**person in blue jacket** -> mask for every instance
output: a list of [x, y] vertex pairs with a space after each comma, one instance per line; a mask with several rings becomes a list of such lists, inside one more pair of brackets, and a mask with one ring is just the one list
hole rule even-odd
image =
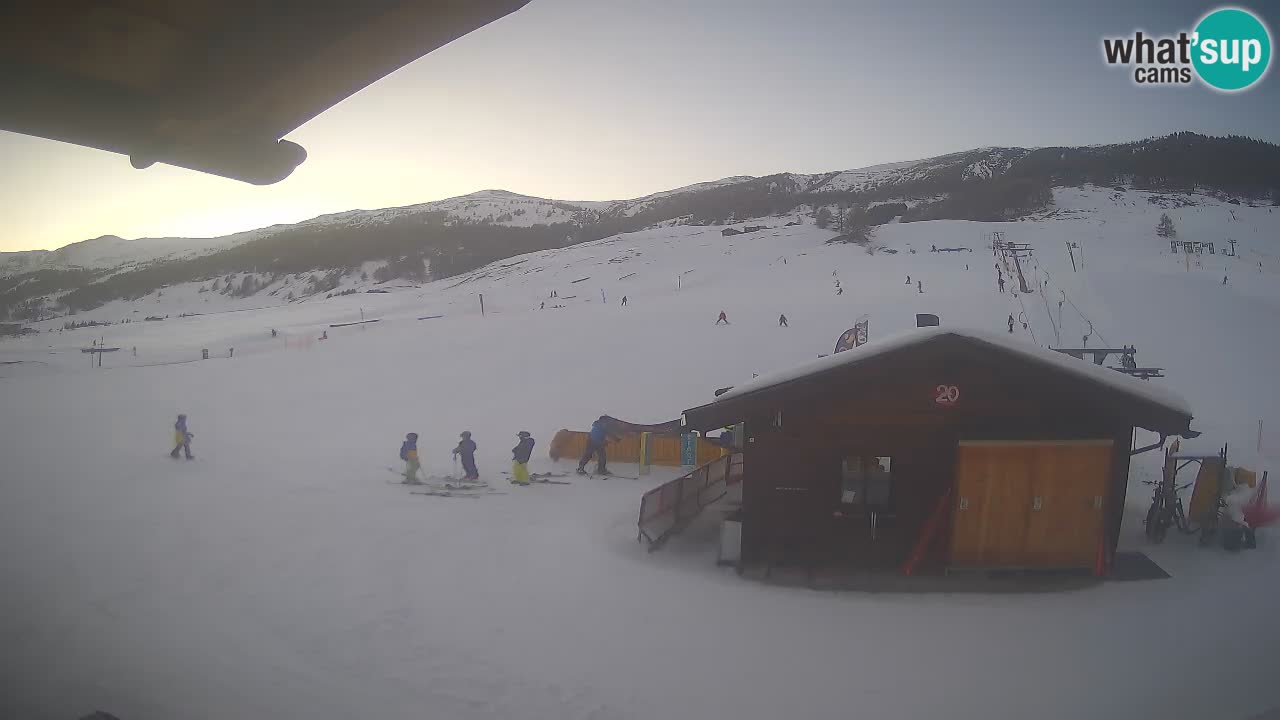
[[174, 434], [175, 446], [170, 454], [172, 458], [177, 459], [180, 451], [184, 452], [187, 460], [194, 459], [190, 447], [190, 443], [194, 436], [187, 428], [187, 416], [180, 413], [174, 426]]
[[611, 436], [607, 429], [608, 417], [603, 415], [593, 422], [589, 435], [586, 448], [577, 469], [577, 473], [583, 475], [588, 474], [585, 468], [593, 455], [597, 457], [597, 465], [596, 474], [605, 475], [610, 474], [607, 468], [607, 463], [605, 447], [608, 440]]
[[476, 443], [472, 440], [470, 431], [463, 431], [460, 435], [461, 440], [457, 447], [452, 451], [454, 455], [460, 457], [465, 475], [465, 479], [470, 480], [479, 480], [478, 470], [475, 459], [475, 454], [477, 447]]
[[512, 450], [513, 454], [513, 462], [512, 483], [520, 485], [530, 485], [530, 478], [527, 465], [530, 459], [535, 442], [528, 431], [520, 431], [518, 434], [519, 442]]
[[408, 433], [400, 449], [400, 457], [406, 464], [404, 474], [404, 484], [421, 484], [417, 477], [420, 466], [417, 445], [418, 437], [417, 433]]

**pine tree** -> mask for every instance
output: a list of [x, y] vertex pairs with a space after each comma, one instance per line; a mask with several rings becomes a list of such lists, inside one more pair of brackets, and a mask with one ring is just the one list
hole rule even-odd
[[1176, 229], [1172, 220], [1166, 213], [1162, 213], [1157, 229], [1157, 235], [1166, 238], [1177, 238]]
[[815, 216], [815, 223], [818, 228], [823, 229], [827, 228], [832, 218], [832, 212], [825, 206], [818, 210]]

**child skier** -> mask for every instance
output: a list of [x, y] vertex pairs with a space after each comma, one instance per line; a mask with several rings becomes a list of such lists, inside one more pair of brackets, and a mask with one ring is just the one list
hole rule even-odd
[[404, 474], [404, 484], [420, 484], [418, 477], [418, 472], [420, 468], [417, 447], [417, 443], [418, 437], [417, 433], [408, 433], [400, 449], [400, 457], [406, 464]]
[[513, 454], [513, 464], [512, 483], [522, 485], [530, 485], [530, 480], [527, 465], [530, 459], [535, 442], [530, 433], [526, 431], [518, 432], [519, 442], [512, 450]]
[[453, 451], [454, 456], [460, 456], [466, 480], [479, 480], [479, 475], [475, 460], [475, 454], [477, 447], [476, 443], [471, 440], [471, 435], [470, 431], [463, 431], [460, 435], [461, 441]]
[[184, 452], [187, 460], [194, 459], [190, 447], [190, 443], [194, 436], [187, 428], [187, 416], [180, 413], [174, 426], [174, 434], [175, 446], [170, 454], [172, 458], [178, 459], [180, 450]]

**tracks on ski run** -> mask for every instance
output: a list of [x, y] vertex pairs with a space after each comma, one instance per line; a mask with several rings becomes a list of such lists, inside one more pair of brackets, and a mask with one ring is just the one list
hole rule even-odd
[[[387, 480], [387, 484], [404, 486], [418, 489], [410, 491], [410, 494], [441, 497], [473, 497], [477, 498], [486, 495], [505, 495], [505, 491], [496, 490], [486, 482], [473, 482], [465, 481], [449, 476], [428, 476], [423, 480], [418, 480], [414, 482], [398, 482]], [[404, 473], [391, 467], [386, 467], [388, 471], [399, 477], [404, 477]]]

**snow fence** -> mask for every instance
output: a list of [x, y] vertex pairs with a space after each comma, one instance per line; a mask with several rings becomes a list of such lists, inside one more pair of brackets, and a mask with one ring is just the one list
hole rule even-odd
[[[651, 434], [649, 438], [650, 465], [677, 467], [683, 465], [681, 439], [678, 434]], [[576, 460], [582, 456], [587, 446], [588, 433], [563, 429], [556, 433], [550, 445], [549, 455], [553, 461], [565, 458]], [[640, 433], [626, 433], [616, 440], [609, 440], [606, 444], [605, 451], [610, 462], [640, 463], [641, 457]], [[695, 465], [702, 465], [727, 455], [729, 451], [722, 446], [699, 436], [696, 440], [696, 456]]]

